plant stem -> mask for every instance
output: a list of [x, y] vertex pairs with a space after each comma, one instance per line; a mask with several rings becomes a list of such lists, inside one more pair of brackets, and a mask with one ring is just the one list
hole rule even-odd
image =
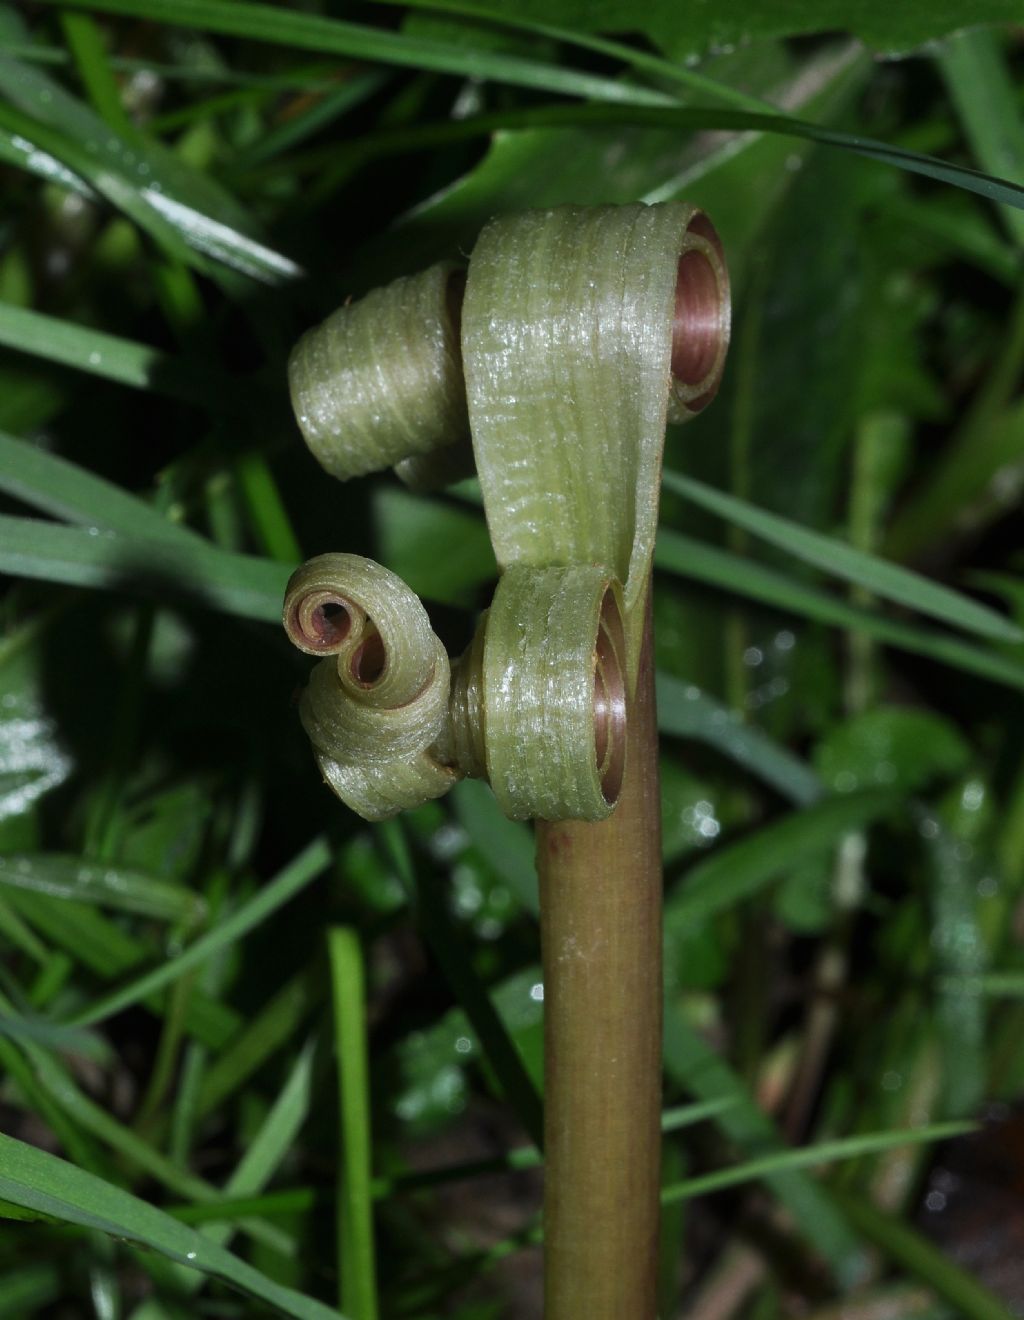
[[537, 845], [545, 994], [545, 1320], [653, 1320], [656, 1310], [660, 1164], [661, 1037], [661, 886], [660, 811], [649, 586], [647, 614], [636, 692], [628, 717], [626, 774], [616, 811], [605, 822], [537, 822]]

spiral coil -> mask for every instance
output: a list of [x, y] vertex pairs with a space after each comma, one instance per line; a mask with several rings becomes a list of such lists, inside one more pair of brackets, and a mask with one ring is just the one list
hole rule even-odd
[[487, 778], [504, 812], [514, 818], [598, 820], [613, 811], [624, 776], [625, 728], [639, 650], [639, 627], [653, 552], [664, 425], [694, 416], [712, 399], [721, 379], [729, 331], [728, 279], [719, 240], [706, 215], [687, 203], [531, 211], [489, 222], [475, 246], [465, 282], [456, 267], [441, 264], [341, 308], [299, 342], [288, 366], [293, 403], [307, 445], [326, 471], [342, 479], [391, 465], [410, 484], [429, 487], [461, 474], [473, 453], [501, 574], [492, 603], [465, 654], [451, 663], [417, 596], [388, 569], [355, 555], [321, 555], [295, 573], [286, 592], [284, 622], [292, 642], [319, 659], [299, 710], [325, 780], [350, 807], [375, 820], [441, 795], [463, 775]]

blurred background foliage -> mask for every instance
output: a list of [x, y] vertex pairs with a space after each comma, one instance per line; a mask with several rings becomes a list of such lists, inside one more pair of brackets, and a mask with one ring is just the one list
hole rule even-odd
[[[110, 0], [0, 7], [0, 567], [5, 573], [0, 678], [0, 1313], [151, 1320], [261, 1313], [496, 1319], [539, 1315], [539, 1160], [533, 1148], [543, 1017], [531, 840], [476, 783], [380, 829], [355, 820], [319, 783], [293, 703], [307, 667], [275, 626], [284, 580], [299, 558], [339, 548], [376, 556], [422, 593], [453, 652], [490, 596], [495, 567], [472, 483], [435, 497], [408, 493], [389, 476], [339, 486], [317, 471], [288, 414], [282, 364], [297, 335], [347, 298], [444, 255], [466, 254], [489, 215], [522, 206], [688, 198], [706, 207], [722, 234], [734, 281], [734, 342], [722, 396], [705, 415], [669, 436], [656, 593], [666, 888], [664, 1317], [1003, 1317], [1024, 1312], [1024, 956], [1024, 595], [1019, 510], [1024, 468], [1022, 194], [906, 156], [872, 159], [815, 138], [848, 134], [1024, 183], [1023, 37], [1016, 0], [722, 4], [563, 0], [504, 6]], [[768, 113], [816, 126], [790, 137], [749, 117]]]

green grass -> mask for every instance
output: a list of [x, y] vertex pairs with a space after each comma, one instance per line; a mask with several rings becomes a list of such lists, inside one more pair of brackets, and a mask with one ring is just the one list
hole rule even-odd
[[[490, 597], [494, 567], [473, 482], [441, 495], [409, 494], [386, 475], [339, 486], [309, 460], [289, 414], [283, 363], [296, 337], [352, 294], [462, 252], [491, 214], [523, 206], [685, 197], [706, 206], [721, 231], [734, 280], [734, 345], [720, 399], [695, 422], [669, 434], [655, 592], [666, 894], [664, 1316], [688, 1314], [712, 1278], [744, 1285], [733, 1316], [853, 1315], [919, 1295], [929, 1314], [1004, 1320], [1019, 1303], [992, 1274], [964, 1270], [963, 1202], [942, 1214], [923, 1208], [933, 1171], [1009, 1138], [977, 1128], [991, 1105], [1021, 1102], [1024, 965], [1015, 931], [1024, 884], [1024, 601], [1018, 507], [1024, 472], [1024, 304], [1018, 293], [1024, 223], [1024, 121], [1019, 37], [1000, 25], [967, 31], [947, 4], [859, 5], [854, 32], [883, 52], [922, 50], [890, 63], [846, 43], [838, 7], [624, 8], [609, 2], [604, 28], [573, 0], [498, 10], [486, 4], [328, 6], [189, 0], [70, 0], [0, 13], [0, 571], [5, 574], [0, 655], [0, 1296], [5, 1319], [62, 1314], [147, 1320], [262, 1315], [517, 1320], [539, 1264], [543, 1005], [531, 836], [476, 782], [380, 828], [357, 821], [320, 784], [294, 706], [307, 669], [279, 628], [283, 586], [297, 561], [328, 549], [374, 554], [421, 592], [453, 653]], [[977, 1182], [973, 1220], [991, 1233], [1004, 1212]], [[984, 0], [978, 21], [1010, 19], [1000, 0]], [[737, 1271], [742, 1247], [766, 1268]]]

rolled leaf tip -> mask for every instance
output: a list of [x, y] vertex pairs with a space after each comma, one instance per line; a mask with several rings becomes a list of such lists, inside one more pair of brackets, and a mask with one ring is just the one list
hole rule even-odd
[[729, 340], [729, 283], [720, 240], [706, 214], [688, 203], [564, 208], [499, 217], [483, 228], [465, 274], [447, 262], [396, 282], [340, 309], [299, 341], [288, 367], [293, 403], [307, 445], [327, 472], [342, 479], [392, 465], [408, 484], [430, 487], [462, 475], [474, 457], [501, 578], [470, 648], [451, 664], [417, 597], [393, 573], [358, 556], [321, 556], [295, 574], [286, 596], [284, 626], [298, 649], [320, 658], [300, 710], [326, 781], [355, 810], [376, 819], [441, 794], [462, 775], [487, 777], [505, 813], [516, 818], [600, 820], [614, 809], [624, 776], [627, 713], [636, 676], [645, 596], [653, 557], [665, 424], [697, 415], [718, 392]]

